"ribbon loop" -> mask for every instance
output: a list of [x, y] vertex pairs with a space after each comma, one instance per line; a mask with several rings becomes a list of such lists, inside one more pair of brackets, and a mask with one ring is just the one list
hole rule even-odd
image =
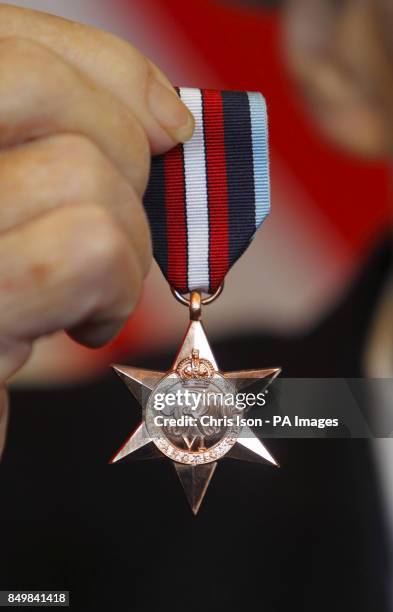
[[182, 293], [197, 291], [212, 293], [221, 285], [229, 269], [248, 247], [256, 231], [268, 214], [270, 207], [270, 192], [266, 102], [260, 93], [179, 88], [178, 93], [195, 117], [195, 131], [192, 139], [183, 145], [179, 145], [164, 155], [153, 158], [149, 184], [145, 194], [144, 202], [151, 226], [155, 259], [172, 288]]

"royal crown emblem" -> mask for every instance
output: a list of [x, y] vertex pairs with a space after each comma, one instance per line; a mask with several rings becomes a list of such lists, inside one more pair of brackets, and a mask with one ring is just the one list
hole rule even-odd
[[185, 383], [200, 382], [198, 383], [208, 382], [210, 378], [214, 375], [214, 368], [211, 362], [204, 358], [199, 358], [199, 350], [194, 348], [192, 351], [190, 356], [180, 361], [176, 369], [176, 372]]

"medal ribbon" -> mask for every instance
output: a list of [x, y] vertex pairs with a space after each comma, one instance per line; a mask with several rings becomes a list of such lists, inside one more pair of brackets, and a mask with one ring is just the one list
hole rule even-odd
[[221, 285], [227, 272], [248, 247], [256, 231], [269, 213], [270, 199], [267, 117], [265, 100], [259, 92], [220, 91], [205, 89], [179, 88], [178, 93], [195, 117], [195, 131], [191, 140], [152, 160], [151, 175], [144, 202], [152, 233], [154, 256], [171, 287], [182, 293], [197, 291], [212, 293]]

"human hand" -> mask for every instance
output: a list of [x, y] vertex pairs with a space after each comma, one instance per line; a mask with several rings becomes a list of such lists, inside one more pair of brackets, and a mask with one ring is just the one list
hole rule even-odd
[[104, 32], [48, 15], [0, 4], [0, 456], [4, 445], [7, 416], [6, 380], [20, 368], [28, 358], [35, 339], [64, 329], [79, 342], [94, 347], [103, 344], [119, 331], [137, 302], [143, 278], [149, 269], [151, 254], [149, 230], [142, 204], [142, 196], [147, 184], [151, 154], [162, 153], [192, 136], [193, 118], [176, 95], [168, 80], [152, 63], [128, 43]]
[[337, 3], [330, 0], [287, 0], [284, 16], [284, 46], [288, 63], [304, 97], [310, 115], [325, 134], [335, 143], [352, 153], [369, 158], [391, 157], [393, 140], [391, 127], [392, 123], [393, 93], [393, 10], [391, 0], [343, 0]]

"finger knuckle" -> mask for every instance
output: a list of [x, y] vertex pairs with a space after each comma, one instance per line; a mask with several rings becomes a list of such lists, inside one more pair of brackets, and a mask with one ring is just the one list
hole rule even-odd
[[[22, 76], [26, 79], [28, 77], [33, 78], [41, 77], [42, 74], [43, 62], [47, 63], [53, 54], [44, 46], [39, 43], [32, 40], [16, 36], [13, 36], [0, 39], [0, 64], [2, 75], [12, 74], [20, 80]], [[31, 69], [38, 64], [41, 70], [37, 72]]]
[[39, 43], [31, 39], [26, 38], [14, 35], [6, 37], [0, 39], [0, 57], [6, 56], [8, 58], [30, 57], [36, 55], [37, 53], [42, 54], [42, 52], [45, 47]]
[[62, 134], [53, 138], [57, 160], [66, 166], [69, 175], [69, 179], [77, 182], [80, 187], [83, 187], [87, 195], [100, 195], [110, 173], [110, 165], [106, 160], [104, 156], [92, 140], [85, 136], [78, 134]]
[[59, 59], [57, 55], [44, 45], [26, 38], [15, 36], [10, 36], [0, 40], [0, 85], [2, 96], [8, 92], [12, 94], [10, 98], [14, 104], [17, 97], [23, 102], [27, 96], [33, 96], [37, 106], [45, 103], [49, 96], [59, 96], [64, 94], [64, 88], [69, 80], [69, 72], [65, 64]]
[[112, 273], [126, 255], [127, 245], [125, 237], [107, 212], [99, 206], [93, 205], [81, 206], [76, 214], [78, 218], [78, 226], [77, 231], [79, 235], [81, 248], [80, 258], [84, 270], [94, 270], [102, 274]]
[[[101, 208], [95, 205], [87, 205], [82, 212], [79, 207], [73, 224], [77, 226], [78, 235], [77, 239], [79, 252], [76, 257], [75, 272], [79, 278], [79, 283], [86, 292], [86, 287], [90, 287], [93, 301], [99, 308], [112, 304], [116, 308], [117, 316], [126, 317], [134, 307], [139, 294], [142, 280], [142, 272], [133, 254], [132, 246], [125, 235], [108, 214]], [[72, 241], [75, 245], [75, 236]]]
[[121, 131], [125, 133], [124, 148], [124, 159], [132, 160], [132, 166], [129, 162], [130, 172], [134, 185], [140, 194], [145, 190], [149, 176], [151, 152], [149, 143], [146, 132], [133, 113], [125, 104], [119, 107], [115, 118], [117, 131]]
[[88, 161], [92, 160], [95, 161], [99, 158], [100, 154], [95, 144], [87, 137], [81, 134], [72, 134], [64, 133], [54, 136], [52, 139], [53, 144], [59, 148], [60, 152], [62, 152], [76, 163], [83, 161]]

